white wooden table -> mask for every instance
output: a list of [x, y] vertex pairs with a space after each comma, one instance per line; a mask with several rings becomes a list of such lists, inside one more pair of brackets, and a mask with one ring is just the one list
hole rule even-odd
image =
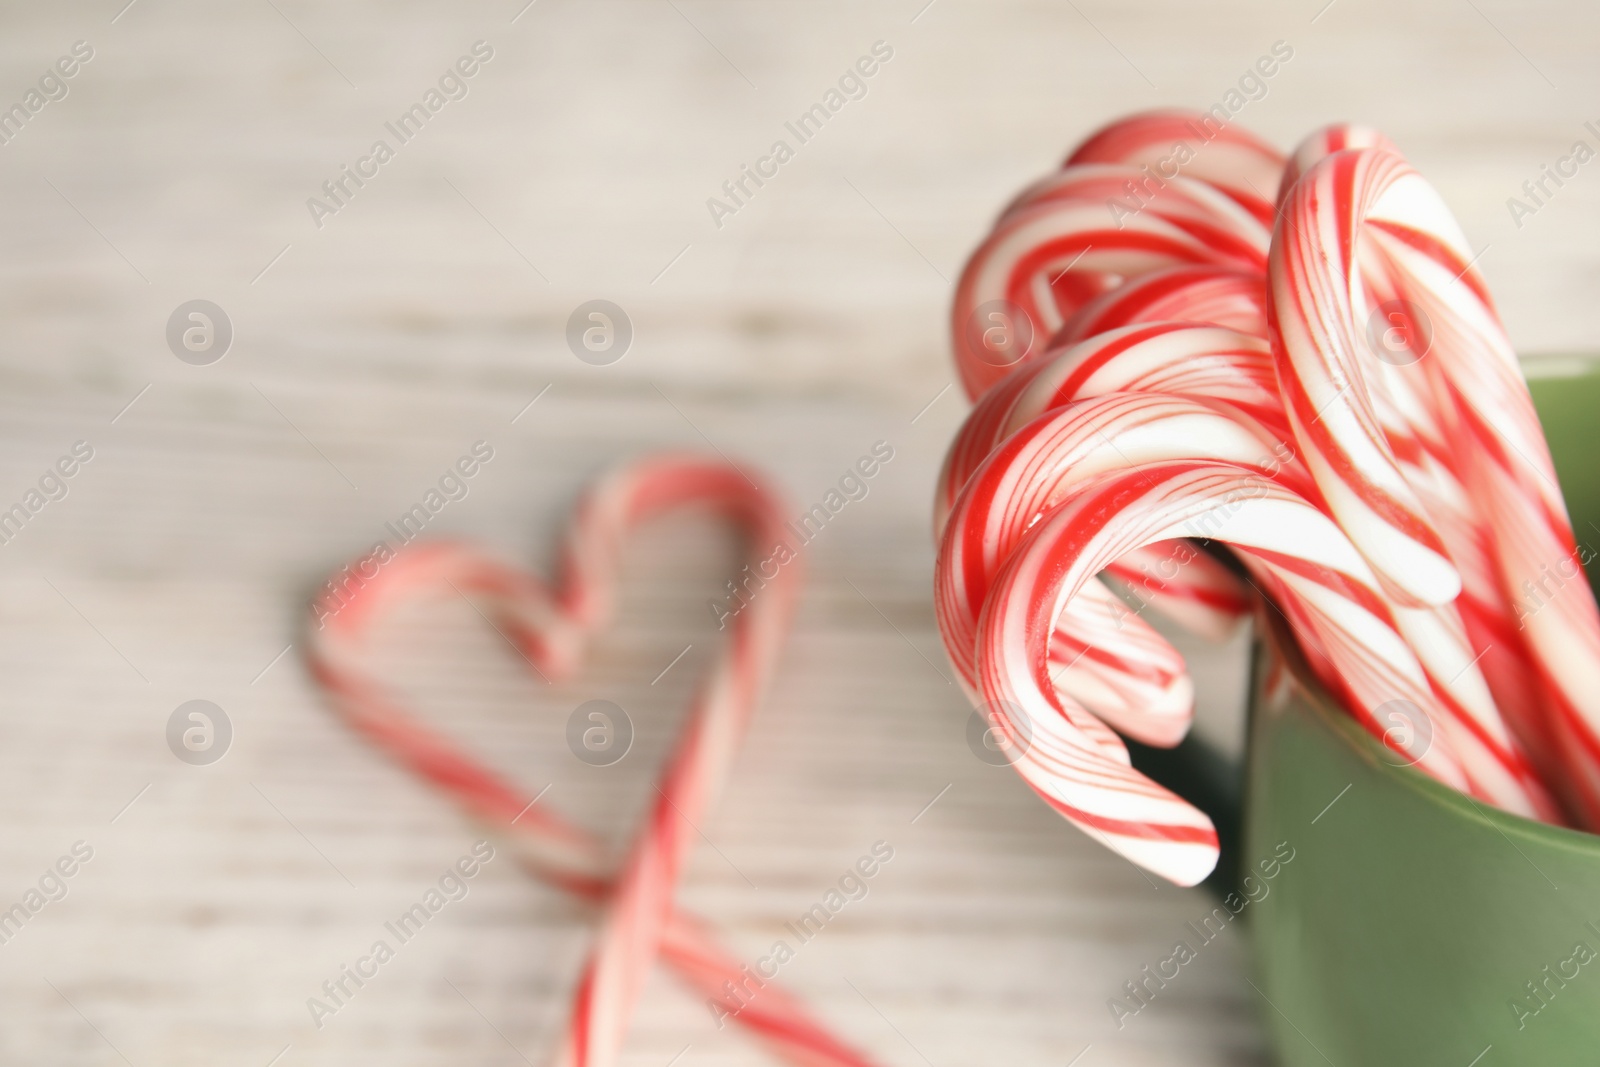
[[[368, 547], [476, 439], [493, 442], [497, 457], [430, 529], [478, 539], [541, 567], [576, 488], [612, 459], [659, 444], [711, 445], [770, 470], [804, 508], [878, 439], [897, 457], [808, 551], [812, 581], [784, 669], [682, 891], [753, 959], [878, 839], [892, 843], [895, 860], [782, 974], [845, 1034], [889, 1064], [1185, 1065], [1266, 1063], [1243, 945], [1230, 933], [1120, 1031], [1105, 1003], [1212, 905], [1201, 893], [1158, 886], [1044, 810], [1013, 774], [975, 760], [931, 620], [928, 503], [940, 456], [962, 414], [941, 336], [950, 278], [1002, 200], [1095, 124], [1133, 107], [1212, 103], [1278, 38], [1296, 55], [1239, 119], [1283, 143], [1338, 116], [1375, 122], [1396, 138], [1456, 206], [1518, 341], [1531, 348], [1594, 347], [1600, 171], [1584, 171], [1517, 228], [1504, 201], [1579, 138], [1599, 81], [1592, 48], [1600, 12], [1569, 5], [1316, 3], [1235, 5], [975, 4], [971, 0], [798, 4], [650, 0], [406, 5], [118, 1], [8, 9], [0, 39], [0, 104], [22, 96], [78, 39], [95, 55], [0, 151], [0, 508], [11, 506], [79, 439], [95, 456], [0, 552], [0, 910], [81, 839], [95, 855], [0, 951], [0, 1063], [68, 1065], [536, 1064], [550, 1051], [587, 938], [587, 915], [500, 860], [319, 1031], [305, 1003], [471, 845], [471, 834], [445, 806], [338, 726], [319, 703], [297, 656], [298, 612], [324, 574]], [[673, 521], [637, 543], [618, 625], [573, 685], [530, 682], [463, 605], [405, 620], [388, 644], [394, 675], [496, 765], [619, 843], [633, 823], [687, 693], [716, 643], [707, 600], [721, 584], [727, 547], [694, 521]], [[625, 1057], [629, 1065], [759, 1063], [764, 1056], [661, 975], [646, 992]], [[895, 51], [854, 100], [718, 230], [704, 204], [880, 39]], [[494, 57], [319, 230], [305, 204], [481, 39]], [[634, 752], [603, 771], [576, 762], [561, 740], [567, 713], [592, 696], [617, 701], [640, 727]], [[569, 312], [593, 297], [620, 303], [636, 330], [626, 358], [602, 368], [577, 361], [562, 338]], [[226, 358], [206, 367], [179, 362], [162, 335], [173, 308], [198, 297], [224, 307], [236, 334]], [[165, 745], [167, 717], [191, 698], [223, 706], [236, 734], [220, 763], [186, 766]], [[1239, 699], [1239, 647], [1195, 656], [1212, 728], [1226, 735]]]

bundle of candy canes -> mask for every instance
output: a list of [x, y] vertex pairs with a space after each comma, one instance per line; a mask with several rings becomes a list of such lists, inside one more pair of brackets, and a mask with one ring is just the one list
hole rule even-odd
[[1255, 136], [1197, 114], [1155, 111], [1113, 123], [1082, 142], [1060, 169], [1023, 190], [965, 265], [950, 320], [959, 375], [975, 405], [951, 447], [936, 492], [936, 607], [944, 644], [969, 695], [1007, 742], [1016, 770], [1059, 813], [1132, 861], [1183, 885], [1203, 880], [1218, 859], [1216, 831], [1204, 813], [1133, 769], [1119, 733], [1150, 745], [1173, 746], [1189, 726], [1194, 692], [1180, 655], [1128, 603], [1141, 603], [1200, 633], [1221, 636], [1252, 611], [1282, 612], [1315, 679], [1358, 721], [1420, 770], [1486, 803], [1541, 820], [1600, 829], [1600, 625], [1534, 406], [1468, 244], [1438, 194], [1380, 133], [1342, 124], [1309, 136], [1288, 159]]
[[583, 497], [565, 540], [557, 581], [552, 584], [463, 543], [418, 541], [392, 553], [375, 566], [339, 571], [311, 607], [307, 655], [312, 674], [348, 725], [457, 804], [464, 814], [505, 845], [530, 874], [600, 909], [600, 928], [577, 987], [556, 1063], [564, 1067], [608, 1067], [616, 1062], [644, 979], [658, 957], [715, 1009], [719, 1021], [734, 1021], [795, 1067], [872, 1067], [873, 1061], [833, 1036], [793, 997], [719, 944], [708, 923], [675, 905], [676, 884], [703, 822], [728, 774], [740, 740], [772, 674], [802, 581], [800, 561], [791, 559], [732, 620], [720, 657], [702, 682], [644, 819], [619, 864], [598, 839], [552, 809], [549, 803], [490, 768], [415, 714], [369, 664], [382, 622], [409, 604], [465, 597], [546, 683], [575, 672], [588, 641], [608, 620], [625, 542], [636, 527], [661, 514], [686, 509], [709, 510], [742, 534], [752, 568], [787, 540], [783, 503], [766, 486], [726, 460], [662, 453], [629, 463], [598, 482]]

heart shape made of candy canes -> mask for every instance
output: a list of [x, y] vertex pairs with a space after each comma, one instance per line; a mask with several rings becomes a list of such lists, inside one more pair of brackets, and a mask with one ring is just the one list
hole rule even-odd
[[[729, 462], [684, 454], [658, 454], [624, 465], [592, 487], [580, 501], [567, 533], [554, 584], [456, 542], [405, 545], [360, 580], [330, 586], [313, 605], [307, 655], [311, 672], [346, 722], [408, 769], [450, 797], [468, 816], [510, 847], [521, 866], [545, 881], [603, 909], [599, 933], [580, 979], [557, 1062], [568, 1067], [605, 1067], [616, 1061], [644, 979], [657, 956], [784, 1060], [802, 1067], [868, 1067], [873, 1062], [829, 1034], [792, 995], [757, 977], [717, 943], [707, 922], [675, 906], [673, 896], [701, 820], [712, 808], [755, 707], [771, 679], [803, 579], [801, 562], [790, 547], [778, 497]], [[764, 584], [729, 621], [721, 654], [695, 694], [684, 728], [666, 762], [652, 805], [619, 868], [609, 864], [599, 840], [478, 761], [418, 718], [362, 664], [376, 623], [404, 602], [460, 595], [471, 601], [546, 680], [575, 672], [587, 642], [609, 619], [622, 549], [631, 530], [654, 516], [692, 506], [713, 511], [742, 534], [751, 565]]]

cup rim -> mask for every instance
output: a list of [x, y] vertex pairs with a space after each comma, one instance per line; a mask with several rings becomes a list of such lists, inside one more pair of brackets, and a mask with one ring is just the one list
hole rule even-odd
[[1594, 373], [1600, 366], [1600, 352], [1583, 352], [1575, 353], [1551, 352], [1519, 358], [1519, 362], [1524, 378], [1530, 381], [1578, 377]]
[[[1311, 674], [1308, 665], [1285, 622], [1275, 616], [1258, 625], [1258, 642], [1289, 671], [1304, 707], [1374, 773], [1409, 791], [1420, 801], [1451, 816], [1479, 823], [1507, 836], [1542, 848], [1575, 851], [1600, 860], [1600, 833], [1548, 823], [1493, 806], [1436, 779], [1413, 766], [1395, 765], [1385, 758], [1391, 751], [1363, 728]], [[1259, 715], [1283, 715], [1292, 708], [1268, 709], [1261, 700]], [[1249, 754], [1252, 759], [1257, 755], [1253, 744]], [[1259, 696], [1260, 680], [1255, 683]]]

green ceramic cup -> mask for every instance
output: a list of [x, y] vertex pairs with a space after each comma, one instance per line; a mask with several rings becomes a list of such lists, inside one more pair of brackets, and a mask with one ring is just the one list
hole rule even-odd
[[[1243, 787], [1242, 821], [1220, 761], [1200, 744], [1165, 756], [1142, 749], [1135, 761], [1215, 813], [1223, 835], [1225, 856], [1211, 887], [1227, 894], [1250, 930], [1261, 1009], [1284, 1067], [1477, 1067], [1600, 1065], [1600, 836], [1542, 824], [1486, 807], [1406, 766], [1322, 695], [1269, 698], [1261, 679], [1280, 652], [1282, 636], [1266, 635], [1258, 650]], [[1530, 365], [1530, 380], [1580, 542], [1600, 548], [1600, 467], [1593, 462], [1600, 433], [1600, 361], [1546, 360]]]

